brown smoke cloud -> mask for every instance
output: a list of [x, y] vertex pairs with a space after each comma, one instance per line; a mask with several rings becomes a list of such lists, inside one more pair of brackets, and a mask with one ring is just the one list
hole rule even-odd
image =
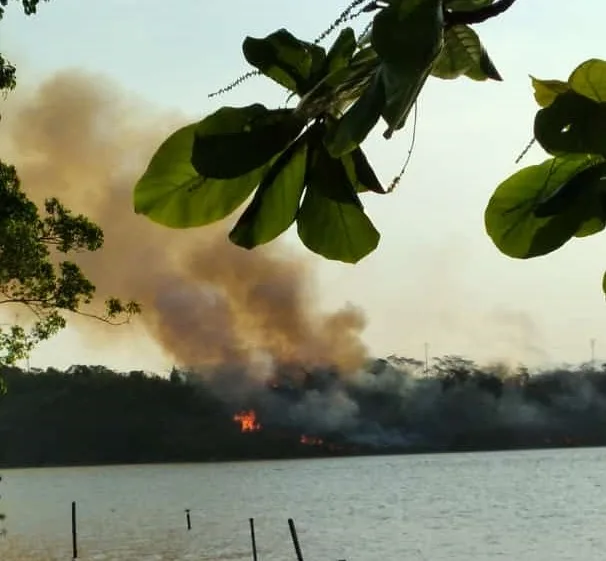
[[[38, 202], [49, 196], [57, 196], [74, 211], [86, 213], [104, 228], [106, 242], [102, 251], [78, 259], [97, 285], [100, 299], [112, 294], [139, 300], [145, 313], [138, 320], [170, 356], [183, 366], [248, 361], [257, 350], [267, 351], [277, 362], [332, 363], [344, 369], [355, 369], [367, 354], [360, 337], [366, 323], [360, 309], [348, 308], [327, 315], [315, 308], [309, 262], [277, 242], [250, 252], [234, 246], [227, 240], [228, 224], [224, 223], [196, 230], [172, 231], [134, 214], [132, 207], [132, 187], [156, 148], [169, 132], [188, 120], [178, 115], [162, 114], [129, 97], [102, 78], [68, 70], [52, 77], [26, 98], [16, 94], [16, 101], [5, 114], [2, 126], [3, 142], [19, 171], [25, 191]], [[115, 328], [92, 327], [90, 321], [78, 321], [77, 326], [99, 343], [105, 337], [105, 343], [128, 332]]]

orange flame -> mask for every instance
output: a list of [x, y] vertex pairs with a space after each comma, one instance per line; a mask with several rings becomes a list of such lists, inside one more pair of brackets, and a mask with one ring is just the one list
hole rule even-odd
[[303, 444], [313, 446], [320, 446], [324, 444], [323, 440], [317, 437], [304, 435], [301, 435], [300, 439], [300, 443]]
[[254, 410], [249, 410], [247, 411], [243, 411], [234, 415], [233, 420], [240, 424], [241, 432], [253, 432], [258, 431], [262, 428], [261, 424], [257, 422], [256, 414]]

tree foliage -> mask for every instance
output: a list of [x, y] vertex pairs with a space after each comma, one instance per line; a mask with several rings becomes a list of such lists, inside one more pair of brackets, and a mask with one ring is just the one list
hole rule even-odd
[[27, 331], [17, 324], [6, 331], [0, 331], [0, 362], [10, 364], [25, 357], [38, 342], [48, 339], [66, 325], [65, 311], [89, 315], [108, 322], [122, 322], [140, 310], [135, 302], [123, 303], [115, 298], [110, 298], [106, 303], [105, 315], [87, 314], [84, 306], [92, 301], [96, 288], [75, 262], [60, 259], [61, 255], [84, 251], [95, 251], [103, 245], [103, 234], [100, 228], [82, 215], [74, 215], [55, 198], [46, 199], [42, 215], [34, 203], [23, 193], [15, 168], [0, 161], [0, 305], [17, 304], [25, 306], [31, 313], [34, 320], [33, 326]]
[[[0, 92], [5, 95], [16, 86], [16, 68], [0, 54]], [[36, 13], [38, 5], [41, 0], [15, 0], [21, 3], [25, 14], [27, 15], [31, 15]], [[8, 0], [0, 0], [0, 20], [3, 18], [6, 6], [8, 5]]]
[[[356, 37], [353, 28], [344, 28], [329, 48], [297, 38], [283, 28], [263, 38], [247, 37], [241, 46], [246, 60], [258, 72], [286, 89], [299, 100], [293, 108], [270, 109], [259, 103], [242, 107], [224, 107], [200, 121], [177, 131], [161, 145], [134, 190], [134, 210], [168, 227], [183, 228], [205, 225], [228, 216], [255, 193], [230, 234], [232, 242], [249, 249], [273, 240], [295, 224], [300, 239], [307, 248], [329, 259], [355, 263], [376, 249], [380, 236], [364, 208], [360, 195], [370, 192], [384, 195], [387, 190], [381, 185], [361, 146], [372, 129], [381, 121], [385, 123], [384, 135], [386, 139], [405, 126], [421, 89], [430, 75], [445, 79], [466, 76], [475, 80], [502, 79], [474, 31], [468, 25], [504, 11], [503, 2], [476, 0], [392, 0], [388, 2], [367, 2], [360, 13], [376, 12], [369, 32]], [[354, 1], [337, 23], [347, 20], [352, 10], [364, 2]]]
[[[16, 168], [0, 160], [0, 306], [15, 305], [25, 307], [32, 319], [27, 329], [20, 325], [13, 325], [6, 329], [0, 328], [0, 364], [12, 364], [27, 357], [36, 344], [51, 337], [66, 325], [66, 312], [86, 315], [110, 323], [122, 323], [141, 310], [135, 301], [125, 302], [113, 297], [107, 300], [102, 315], [87, 311], [86, 304], [91, 304], [96, 288], [76, 263], [62, 257], [79, 252], [99, 250], [103, 243], [103, 231], [83, 215], [75, 215], [63, 206], [57, 198], [46, 199], [42, 211], [23, 192]], [[0, 55], [0, 91], [6, 93], [16, 87], [16, 69]], [[22, 7], [27, 15], [35, 14], [39, 0], [22, 0]], [[0, 19], [9, 0], [0, 0]]]
[[[233, 243], [249, 249], [273, 240], [296, 223], [300, 240], [311, 250], [330, 259], [355, 263], [377, 248], [380, 235], [365, 212], [360, 195], [368, 191], [381, 194], [392, 191], [381, 186], [360, 145], [381, 121], [386, 139], [405, 126], [419, 94], [429, 77], [444, 79], [502, 80], [473, 26], [504, 13], [516, 0], [355, 0], [317, 42], [306, 42], [281, 29], [263, 38], [246, 37], [243, 44], [243, 56], [256, 70], [234, 84], [256, 73], [266, 76], [300, 99], [292, 109], [268, 109], [259, 103], [245, 107], [224, 107], [208, 117], [176, 132], [160, 147], [134, 191], [134, 210], [161, 224], [175, 228], [202, 226], [230, 215], [254, 192], [254, 196], [229, 235]], [[499, 250], [514, 258], [529, 258], [547, 254], [573, 238], [595, 234], [606, 226], [604, 184], [606, 148], [603, 123], [606, 119], [606, 62], [594, 59], [582, 63], [566, 81], [532, 79], [539, 108], [535, 119], [534, 138], [553, 157], [540, 165], [522, 169], [499, 185], [489, 202], [485, 214], [486, 230]], [[357, 38], [352, 28], [344, 28], [327, 51], [318, 43], [356, 14], [375, 14], [364, 32]]]
[[[25, 14], [27, 15], [31, 15], [36, 13], [38, 5], [43, 0], [14, 0], [18, 3], [21, 3]], [[9, 0], [0, 0], [0, 19], [4, 16], [4, 12], [5, 8], [8, 4]], [[43, 1], [49, 1], [45, 0]]]
[[[85, 464], [167, 462], [302, 457], [367, 453], [371, 454], [581, 446], [603, 446], [606, 442], [605, 424], [606, 366], [583, 365], [579, 368], [555, 369], [530, 374], [522, 368], [511, 371], [502, 366], [484, 367], [456, 355], [434, 358], [428, 371], [423, 373], [423, 364], [410, 358], [394, 357], [370, 361], [362, 378], [326, 369], [303, 370], [277, 365], [272, 380], [257, 385], [243, 372], [229, 371], [239, 391], [226, 391], [225, 376], [204, 376], [174, 368], [169, 379], [136, 371], [119, 373], [102, 366], [75, 365], [62, 372], [53, 368], [24, 372], [12, 366], [0, 369], [9, 386], [9, 393], [0, 399], [0, 467]], [[244, 433], [233, 417], [237, 412], [253, 409], [263, 429]], [[313, 406], [331, 404], [332, 415]], [[355, 403], [354, 414], [349, 407], [339, 408], [344, 403]]]
[[[606, 226], [606, 137], [603, 132], [606, 121], [606, 60], [591, 59], [579, 65], [571, 74], [567, 81], [532, 79], [536, 100], [539, 106], [534, 123], [534, 137], [544, 150], [552, 156], [541, 164], [522, 169], [499, 185], [489, 202], [485, 214], [486, 229], [496, 246], [505, 254], [517, 258], [530, 258], [545, 255], [557, 249], [575, 237], [586, 237], [602, 231]], [[606, 275], [602, 283], [606, 287]]]

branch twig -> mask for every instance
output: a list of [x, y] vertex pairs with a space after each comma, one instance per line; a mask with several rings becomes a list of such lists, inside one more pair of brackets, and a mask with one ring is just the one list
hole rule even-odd
[[393, 180], [386, 192], [387, 193], [393, 192], [400, 182], [410, 162], [415, 145], [416, 140], [417, 124], [418, 104], [417, 100], [414, 105], [414, 117], [412, 137], [410, 147], [405, 161], [399, 173]]
[[[330, 27], [323, 32], [314, 40], [314, 44], [316, 45], [323, 41], [327, 37], [335, 30], [348, 20], [351, 14], [355, 9], [367, 0], [353, 0], [349, 5], [330, 26]], [[375, 4], [372, 1], [371, 4]]]

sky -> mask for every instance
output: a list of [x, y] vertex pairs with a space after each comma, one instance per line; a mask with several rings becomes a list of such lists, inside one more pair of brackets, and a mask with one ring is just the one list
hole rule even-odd
[[[431, 355], [460, 354], [484, 360], [494, 359], [534, 363], [577, 362], [590, 358], [590, 340], [594, 338], [597, 357], [606, 356], [606, 305], [600, 286], [605, 263], [602, 236], [572, 241], [556, 253], [526, 262], [502, 256], [484, 232], [483, 211], [494, 188], [518, 168], [540, 162], [548, 157], [535, 146], [519, 165], [514, 162], [531, 138], [535, 104], [528, 74], [541, 78], [565, 79], [582, 60], [604, 57], [603, 24], [606, 6], [602, 1], [519, 0], [504, 16], [475, 27], [505, 82], [442, 81], [431, 78], [420, 97], [415, 147], [408, 170], [396, 191], [388, 196], [367, 196], [363, 203], [382, 235], [378, 250], [354, 266], [331, 262], [307, 254], [291, 231], [286, 237], [288, 246], [313, 262], [316, 299], [323, 309], [332, 310], [351, 303], [363, 309], [368, 320], [363, 339], [375, 356], [394, 354], [422, 357], [427, 342]], [[40, 6], [37, 16], [26, 18], [14, 3], [2, 23], [2, 52], [18, 66], [20, 90], [33, 87], [62, 69], [78, 68], [97, 75], [99, 80], [113, 82], [151, 111], [179, 112], [197, 120], [224, 104], [244, 105], [259, 101], [269, 105], [283, 102], [283, 93], [259, 77], [222, 97], [209, 99], [207, 94], [231, 82], [248, 69], [239, 47], [245, 35], [263, 36], [283, 26], [308, 41], [320, 34], [346, 5], [338, 0], [309, 0], [304, 4], [279, 0], [233, 0], [225, 2], [138, 0], [54, 0]], [[71, 328], [33, 353], [32, 365], [84, 363], [105, 363], [114, 367], [166, 369], [171, 361], [147, 338], [126, 344], [117, 339], [110, 354]], [[387, 141], [375, 134], [366, 144], [369, 158], [385, 183], [398, 172], [410, 148], [411, 127]]]

